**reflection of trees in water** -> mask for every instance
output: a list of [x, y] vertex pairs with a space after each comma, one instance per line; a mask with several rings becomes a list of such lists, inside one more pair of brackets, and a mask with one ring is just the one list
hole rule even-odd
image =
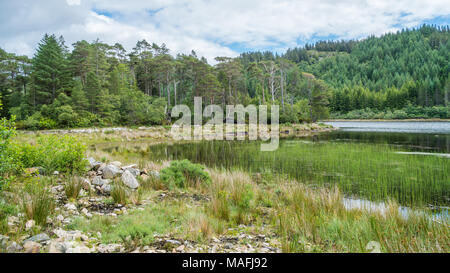
[[[399, 145], [406, 146], [404, 147], [416, 151], [433, 151], [450, 153], [450, 134], [433, 134], [411, 133], [399, 133], [377, 132], [352, 132], [336, 131], [328, 134], [323, 134], [319, 136], [320, 140], [353, 141], [369, 143], [375, 143]], [[312, 141], [316, 141], [318, 139], [313, 138]]]

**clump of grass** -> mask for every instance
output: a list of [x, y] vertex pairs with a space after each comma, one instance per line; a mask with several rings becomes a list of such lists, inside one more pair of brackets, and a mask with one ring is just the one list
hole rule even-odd
[[212, 197], [210, 210], [214, 216], [220, 219], [229, 221], [232, 218], [237, 224], [248, 223], [251, 210], [253, 209], [254, 203], [255, 189], [256, 185], [252, 182], [250, 177], [246, 174], [242, 172], [228, 172], [222, 173], [212, 172], [213, 182], [211, 189], [211, 195]]
[[65, 189], [65, 193], [68, 199], [72, 199], [75, 200], [77, 199], [82, 188], [82, 184], [81, 180], [77, 177], [70, 177], [65, 184], [64, 191]]
[[128, 197], [130, 202], [135, 205], [140, 205], [142, 201], [142, 197], [144, 190], [145, 189], [140, 188], [137, 190], [129, 192], [129, 196]]
[[146, 238], [149, 234], [145, 231], [141, 231], [135, 228], [132, 228], [126, 235], [124, 234], [119, 234], [119, 236], [126, 251], [132, 251], [144, 244]]
[[166, 190], [168, 189], [168, 185], [165, 183], [159, 178], [153, 175], [149, 175], [146, 179], [141, 178], [143, 177], [138, 177], [140, 188], [145, 191], [156, 190]]
[[125, 205], [127, 204], [129, 200], [128, 197], [128, 191], [127, 189], [120, 181], [116, 180], [112, 186], [110, 194], [115, 203]]
[[22, 208], [27, 219], [31, 219], [35, 221], [39, 225], [44, 226], [47, 221], [47, 217], [52, 214], [55, 206], [55, 203], [53, 197], [44, 180], [37, 178], [32, 178], [26, 182], [22, 194]]
[[206, 215], [197, 213], [195, 213], [189, 217], [188, 226], [188, 236], [197, 241], [203, 241], [211, 237], [214, 231], [214, 228], [211, 223], [211, 219], [209, 219]]

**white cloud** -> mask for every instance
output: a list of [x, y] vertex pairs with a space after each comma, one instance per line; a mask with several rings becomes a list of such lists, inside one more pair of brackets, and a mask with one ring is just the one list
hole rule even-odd
[[70, 6], [75, 5], [79, 5], [81, 4], [81, 0], [66, 0], [67, 4]]
[[[416, 26], [425, 20], [450, 15], [450, 7], [447, 0], [424, 1], [416, 0], [369, 0], [365, 1], [353, 0], [336, 1], [330, 0], [303, 1], [287, 0], [208, 0], [157, 0], [149, 1], [127, 0], [55, 0], [39, 1], [26, 0], [22, 1], [1, 1], [0, 6], [0, 46], [10, 51], [31, 55], [36, 44], [45, 32], [62, 34], [69, 43], [84, 39], [89, 41], [97, 38], [108, 43], [120, 42], [130, 50], [137, 41], [144, 38], [151, 42], [164, 43], [170, 48], [172, 53], [189, 52], [193, 49], [200, 55], [207, 57], [210, 62], [216, 56], [236, 56], [238, 53], [229, 48], [231, 44], [239, 44], [247, 48], [264, 49], [284, 48], [297, 45], [298, 40], [305, 41], [315, 36], [325, 37], [331, 35], [344, 39], [364, 37], [371, 34], [377, 35], [403, 27]], [[112, 14], [111, 18], [104, 15]]]

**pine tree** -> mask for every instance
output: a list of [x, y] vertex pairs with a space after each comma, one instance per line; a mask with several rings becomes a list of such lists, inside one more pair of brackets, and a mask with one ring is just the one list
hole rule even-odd
[[71, 96], [72, 100], [72, 106], [74, 110], [78, 112], [88, 110], [89, 108], [89, 102], [86, 96], [86, 94], [84, 90], [80, 81], [77, 81], [74, 88], [73, 88]]
[[90, 71], [87, 76], [87, 80], [85, 88], [84, 88], [89, 105], [89, 111], [92, 113], [97, 113], [99, 100], [100, 100], [101, 86], [99, 81], [95, 73], [95, 72]]
[[51, 104], [60, 92], [69, 92], [71, 78], [68, 72], [67, 60], [65, 56], [63, 45], [60, 40], [58, 41], [54, 35], [50, 36], [46, 34], [39, 44], [37, 51], [33, 59], [32, 68], [32, 77], [34, 85], [31, 97], [31, 104], [35, 107], [44, 104]]
[[329, 113], [328, 110], [329, 101], [329, 97], [326, 84], [323, 81], [313, 80], [312, 87], [311, 95], [309, 103], [311, 110], [311, 121], [316, 122], [317, 120], [327, 118]]

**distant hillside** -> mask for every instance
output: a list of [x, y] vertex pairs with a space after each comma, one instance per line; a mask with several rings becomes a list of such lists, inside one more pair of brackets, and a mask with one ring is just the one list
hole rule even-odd
[[379, 37], [371, 36], [360, 41], [323, 41], [303, 47], [288, 49], [284, 55], [272, 55], [268, 52], [260, 53], [256, 52], [242, 54], [241, 59], [245, 63], [255, 58], [277, 59], [284, 58], [296, 63], [302, 71], [310, 73], [323, 80], [333, 89], [333, 97], [331, 101], [332, 111], [345, 112], [357, 109], [371, 108], [376, 109], [397, 109], [405, 107], [408, 103], [421, 106], [448, 105], [450, 89], [450, 30], [449, 26], [443, 27], [425, 25], [416, 29], [406, 29], [393, 33], [386, 34]]

